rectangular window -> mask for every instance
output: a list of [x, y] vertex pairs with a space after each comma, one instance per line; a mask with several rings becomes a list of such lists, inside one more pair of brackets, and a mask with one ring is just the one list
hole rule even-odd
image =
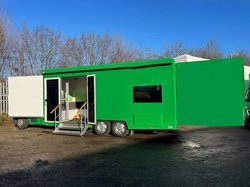
[[134, 86], [133, 89], [133, 98], [135, 103], [142, 103], [146, 102], [153, 103], [161, 103], [162, 101], [162, 89], [161, 85], [154, 85], [150, 86]]

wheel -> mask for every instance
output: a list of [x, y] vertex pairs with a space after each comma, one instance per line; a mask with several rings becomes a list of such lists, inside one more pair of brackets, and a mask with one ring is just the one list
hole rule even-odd
[[28, 128], [28, 123], [27, 119], [18, 119], [16, 122], [16, 126], [20, 129], [24, 129]]
[[112, 123], [112, 131], [113, 135], [121, 137], [123, 136], [127, 136], [129, 132], [129, 129], [128, 131], [127, 126], [125, 122], [120, 121], [116, 121]]
[[96, 134], [106, 136], [110, 134], [111, 130], [111, 123], [107, 121], [98, 121], [96, 125], [94, 125], [94, 131]]
[[248, 118], [246, 118], [244, 124], [245, 128], [249, 128], [250, 126], [250, 119]]

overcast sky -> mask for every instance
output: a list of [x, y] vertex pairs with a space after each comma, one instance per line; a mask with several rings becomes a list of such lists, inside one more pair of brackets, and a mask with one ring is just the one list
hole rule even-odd
[[175, 0], [171, 1], [163, 0], [85, 0], [1, 0], [15, 25], [21, 26], [23, 20], [25, 20], [28, 27], [32, 27], [41, 25], [45, 25], [56, 30], [72, 36], [76, 36], [83, 32], [109, 33], [120, 35], [128, 41], [135, 41], [138, 45], [142, 44], [155, 50], [160, 50], [163, 44], [170, 43], [174, 41], [181, 41], [189, 47], [198, 47], [212, 39], [216, 40], [225, 53], [229, 53], [234, 50], [243, 49], [250, 51], [250, 1], [244, 0]]

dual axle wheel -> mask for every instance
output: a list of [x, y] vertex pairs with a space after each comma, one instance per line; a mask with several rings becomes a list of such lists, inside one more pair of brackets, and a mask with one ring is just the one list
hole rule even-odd
[[107, 121], [98, 121], [96, 125], [94, 126], [94, 130], [96, 134], [101, 135], [109, 135], [111, 131], [113, 135], [122, 137], [123, 136], [127, 136], [129, 132], [129, 131], [125, 122], [121, 121], [114, 121], [111, 125], [111, 122]]

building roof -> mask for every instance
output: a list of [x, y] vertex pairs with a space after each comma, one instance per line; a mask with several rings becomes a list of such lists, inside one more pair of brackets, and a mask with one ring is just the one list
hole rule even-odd
[[174, 58], [174, 59], [177, 63], [182, 62], [190, 62], [199, 61], [210, 60], [208, 59], [203, 58], [190, 55], [186, 54], [182, 55], [181, 55]]

